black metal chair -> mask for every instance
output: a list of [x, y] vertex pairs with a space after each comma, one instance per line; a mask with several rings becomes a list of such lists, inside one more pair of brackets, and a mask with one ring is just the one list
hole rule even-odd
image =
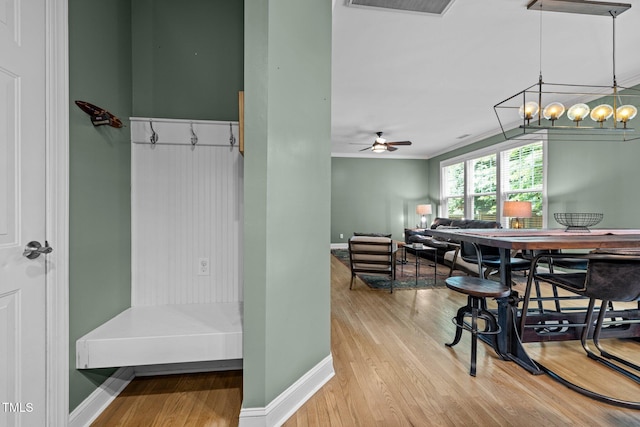
[[[468, 242], [461, 242], [459, 256], [466, 262], [479, 264], [479, 276], [486, 279], [495, 271], [499, 271], [501, 267], [500, 255], [499, 248], [482, 245], [478, 245]], [[531, 261], [523, 258], [510, 257], [511, 271], [528, 271], [531, 265]]]
[[[606, 322], [608, 310], [612, 308], [612, 302], [631, 302], [640, 300], [640, 249], [611, 249], [594, 251], [588, 254], [576, 255], [553, 253], [540, 253], [533, 258], [533, 272], [530, 276], [527, 285], [527, 291], [531, 290], [531, 281], [538, 279], [590, 299], [583, 323], [569, 326], [582, 328], [580, 337], [582, 346], [589, 357], [640, 383], [640, 375], [618, 365], [621, 364], [640, 373], [640, 366], [611, 353], [603, 348], [600, 342], [602, 329], [626, 327], [640, 323], [640, 318], [632, 319], [612, 319]], [[553, 263], [555, 259], [588, 261], [585, 272], [551, 273], [537, 273], [535, 267], [544, 260]], [[599, 354], [591, 349], [588, 343], [590, 336]], [[598, 312], [597, 320], [592, 333], [593, 317]], [[524, 319], [527, 307], [525, 302], [522, 312]], [[526, 321], [521, 319], [521, 332]], [[596, 301], [601, 301], [600, 305], [596, 307]]]
[[[537, 256], [543, 254], [553, 254], [555, 257], [540, 257], [538, 263], [536, 263], [535, 268], [542, 264], [548, 269], [549, 273], [554, 273], [555, 267], [568, 270], [586, 270], [588, 261], [583, 259], [560, 257], [561, 251], [560, 249], [547, 250], [522, 250], [522, 257], [530, 262]], [[530, 300], [537, 302], [537, 310], [540, 315], [545, 313], [544, 301], [553, 301], [556, 312], [562, 312], [562, 308], [561, 301], [567, 300], [584, 299], [585, 297], [577, 295], [573, 296], [560, 296], [555, 285], [551, 284], [552, 296], [546, 297], [542, 296], [538, 279], [534, 281], [536, 292], [536, 297], [531, 298], [529, 292], [526, 292], [527, 308]], [[548, 329], [551, 333], [559, 328], [549, 327]], [[573, 310], [574, 308], [568, 308]]]

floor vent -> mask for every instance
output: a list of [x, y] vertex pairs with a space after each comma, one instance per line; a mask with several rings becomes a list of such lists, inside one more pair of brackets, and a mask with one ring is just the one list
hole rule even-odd
[[365, 7], [370, 8], [377, 8], [408, 12], [415, 12], [442, 16], [449, 8], [454, 0], [347, 0], [349, 6]]

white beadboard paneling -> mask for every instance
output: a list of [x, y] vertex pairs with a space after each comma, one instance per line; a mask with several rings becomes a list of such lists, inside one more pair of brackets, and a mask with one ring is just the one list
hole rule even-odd
[[16, 111], [19, 111], [17, 94], [18, 88], [18, 77], [0, 68], [0, 116], [0, 218], [0, 246], [12, 246], [18, 244], [18, 215], [17, 210], [19, 206], [18, 197], [16, 190], [18, 135]]
[[[242, 301], [242, 273], [241, 250], [243, 160], [236, 146], [229, 146], [229, 122], [199, 122], [153, 119], [132, 119], [132, 283], [132, 306], [172, 304], [208, 303]], [[200, 258], [209, 258], [209, 275], [198, 275], [198, 267]], [[153, 127], [158, 135], [158, 143], [154, 145], [147, 142], [151, 133], [149, 120], [153, 120]], [[198, 143], [192, 147], [190, 140], [191, 125], [198, 136]], [[237, 138], [237, 123], [232, 123], [233, 132]]]

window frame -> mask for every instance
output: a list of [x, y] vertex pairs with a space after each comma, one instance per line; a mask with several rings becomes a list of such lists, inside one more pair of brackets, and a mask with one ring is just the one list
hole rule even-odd
[[440, 161], [440, 193], [438, 211], [438, 216], [447, 216], [447, 201], [451, 196], [446, 196], [446, 177], [445, 168], [460, 163], [464, 163], [464, 196], [464, 219], [473, 218], [472, 199], [475, 195], [472, 190], [469, 172], [471, 168], [471, 162], [490, 155], [496, 155], [496, 220], [504, 224], [502, 213], [502, 202], [509, 199], [506, 197], [514, 192], [505, 192], [502, 187], [503, 179], [502, 175], [503, 171], [502, 160], [503, 152], [536, 143], [542, 142], [543, 160], [542, 183], [542, 228], [548, 228], [547, 172], [548, 164], [548, 150], [547, 131], [542, 131], [535, 134], [536, 139], [532, 139], [530, 134], [526, 138], [518, 138], [476, 150]]

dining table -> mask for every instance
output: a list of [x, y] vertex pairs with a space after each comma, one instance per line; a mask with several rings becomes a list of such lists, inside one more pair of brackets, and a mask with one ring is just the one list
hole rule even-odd
[[[510, 262], [513, 251], [558, 249], [563, 250], [585, 250], [640, 247], [640, 229], [594, 229], [575, 232], [569, 232], [561, 229], [459, 229], [445, 228], [447, 229], [429, 229], [425, 233], [439, 240], [458, 243], [465, 242], [499, 248], [501, 266], [500, 271], [500, 282], [512, 289], [511, 296], [498, 299], [497, 318], [500, 331], [497, 335], [497, 351], [503, 359], [513, 361], [533, 374], [542, 374], [543, 370], [528, 355], [523, 345], [523, 339], [518, 328], [518, 306], [520, 299], [512, 287], [512, 275]], [[635, 310], [630, 315], [640, 319], [640, 310]], [[535, 341], [536, 334], [530, 334], [528, 341]]]

